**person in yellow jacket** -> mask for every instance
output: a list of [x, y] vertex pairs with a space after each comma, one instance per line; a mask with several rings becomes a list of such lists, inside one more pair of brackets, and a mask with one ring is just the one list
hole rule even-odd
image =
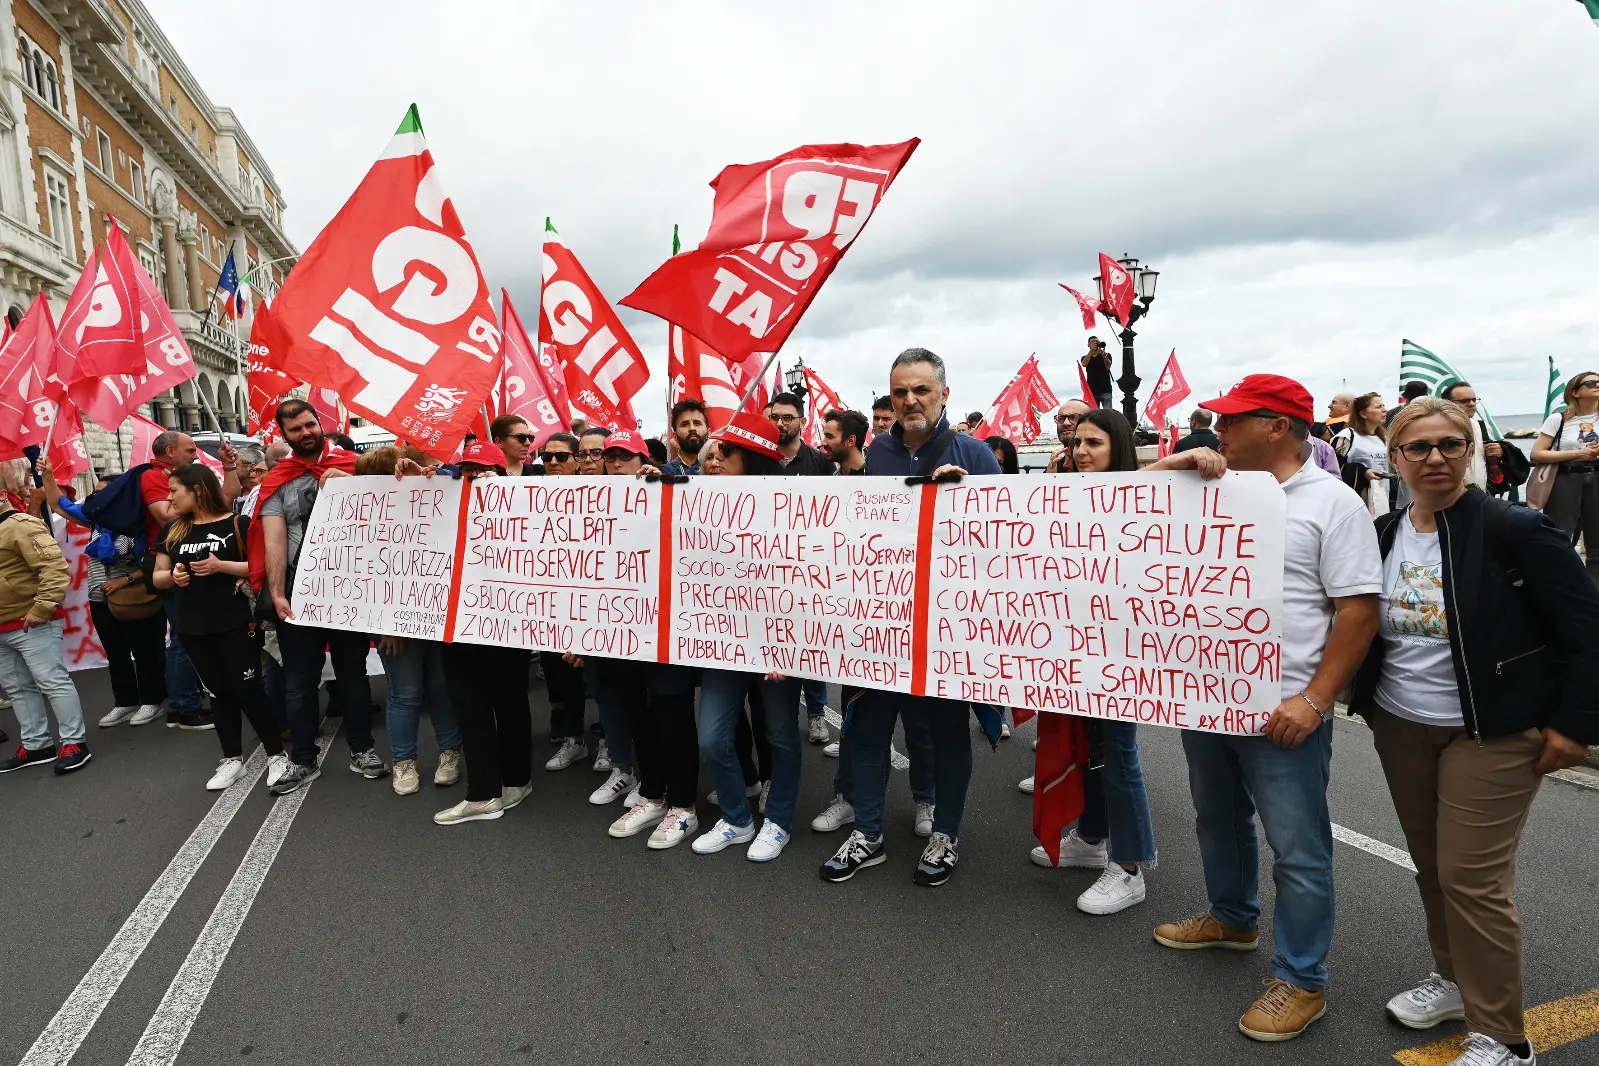
[[[90, 759], [81, 704], [63, 657], [64, 601], [71, 579], [61, 550], [40, 517], [18, 511], [8, 497], [10, 491], [26, 491], [26, 460], [15, 460], [4, 471], [7, 493], [0, 493], [0, 685], [12, 700], [22, 739], [14, 755], [0, 762], [0, 774], [52, 763], [58, 775], [80, 769]], [[46, 700], [55, 713], [60, 735], [59, 749], [51, 734]]]

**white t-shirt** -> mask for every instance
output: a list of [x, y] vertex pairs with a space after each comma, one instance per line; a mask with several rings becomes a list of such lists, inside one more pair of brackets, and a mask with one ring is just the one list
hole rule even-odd
[[1341, 481], [1319, 468], [1311, 460], [1281, 486], [1286, 495], [1282, 637], [1282, 699], [1289, 699], [1303, 691], [1319, 667], [1335, 613], [1332, 599], [1360, 595], [1373, 595], [1382, 593], [1382, 562], [1372, 519], [1362, 500]]
[[1589, 415], [1574, 415], [1568, 420], [1562, 411], [1549, 416], [1541, 428], [1541, 432], [1550, 436], [1552, 442], [1556, 441], [1558, 434], [1558, 444], [1552, 443], [1551, 450], [1562, 451], [1573, 451], [1591, 444], [1599, 444], [1599, 414]]
[[1416, 532], [1407, 511], [1399, 520], [1393, 546], [1383, 565], [1383, 598], [1378, 637], [1384, 643], [1384, 665], [1373, 698], [1382, 708], [1398, 716], [1428, 725], [1462, 727], [1464, 722], [1449, 641], [1449, 623], [1444, 596], [1442, 562], [1438, 533]]

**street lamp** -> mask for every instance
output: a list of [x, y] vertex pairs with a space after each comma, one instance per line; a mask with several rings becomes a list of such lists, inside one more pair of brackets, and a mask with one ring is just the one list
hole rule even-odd
[[[1112, 317], [1123, 349], [1122, 373], [1117, 382], [1123, 392], [1122, 411], [1137, 434], [1138, 421], [1136, 391], [1141, 382], [1136, 372], [1134, 344], [1137, 333], [1130, 327], [1147, 313], [1154, 299], [1159, 272], [1144, 265], [1135, 257], [1125, 256], [1118, 261], [1132, 278], [1137, 296], [1130, 310], [1126, 327]], [[1096, 276], [1094, 280], [1098, 285], [1102, 304], [1108, 305], [1103, 276]]]
[[805, 376], [803, 360], [799, 359], [784, 375], [786, 385], [789, 392], [803, 400], [808, 391], [805, 384]]

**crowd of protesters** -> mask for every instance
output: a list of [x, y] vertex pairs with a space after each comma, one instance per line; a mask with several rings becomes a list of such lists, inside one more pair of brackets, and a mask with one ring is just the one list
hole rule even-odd
[[[1183, 732], [1203, 876], [1204, 910], [1153, 929], [1166, 948], [1255, 951], [1260, 943], [1258, 819], [1271, 849], [1276, 896], [1269, 983], [1238, 1022], [1257, 1041], [1292, 1040], [1325, 1014], [1335, 910], [1329, 787], [1335, 700], [1367, 721], [1417, 873], [1434, 970], [1386, 1004], [1391, 1019], [1416, 1029], [1463, 1018], [1470, 1030], [1460, 1066], [1532, 1064], [1523, 1015], [1521, 922], [1511, 897], [1518, 843], [1543, 774], [1579, 763], [1598, 736], [1599, 571], [1573, 545], [1599, 537], [1599, 374], [1577, 374], [1524, 464], [1476, 418], [1476, 391], [1457, 381], [1435, 397], [1413, 389], [1392, 413], [1377, 393], [1335, 396], [1320, 423], [1306, 389], [1281, 375], [1254, 374], [1195, 412], [1172, 453], [1140, 468], [1133, 426], [1109, 405], [1108, 359], [1100, 348], [1082, 361], [1100, 406], [1070, 399], [1057, 411], [1050, 474], [1268, 472], [1286, 497], [1280, 702], [1259, 736]], [[972, 764], [972, 720], [994, 742], [1010, 732], [1005, 707], [845, 686], [836, 717], [819, 682], [759, 673], [362, 634], [295, 623], [289, 596], [315, 498], [329, 478], [353, 475], [438, 476], [437, 463], [409, 445], [356, 454], [333, 444], [309, 403], [287, 399], [278, 408], [279, 446], [223, 450], [224, 478], [205, 468], [186, 433], [160, 434], [136, 484], [140, 529], [96, 529], [88, 551], [90, 612], [108, 659], [113, 705], [98, 724], [215, 730], [222, 757], [206, 788], [224, 790], [243, 777], [246, 718], [267, 756], [266, 787], [279, 795], [301, 788], [321, 772], [321, 673], [330, 660], [353, 773], [419, 793], [419, 719], [428, 716], [438, 752], [433, 785], [465, 783], [464, 798], [432, 815], [441, 826], [500, 819], [533, 791], [534, 737], [529, 687], [543, 680], [550, 708], [548, 772], [589, 763], [606, 778], [589, 803], [621, 806], [607, 834], [712, 855], [738, 846], [752, 862], [778, 860], [795, 832], [806, 740], [836, 760], [831, 802], [809, 822], [813, 832], [850, 831], [818, 873], [835, 884], [888, 861], [883, 832], [895, 725], [904, 728], [915, 833], [927, 839], [911, 877], [932, 888], [955, 875]], [[580, 425], [537, 441], [525, 420], [507, 415], [461, 451], [458, 477], [924, 476], [940, 480], [1018, 472], [1012, 443], [970, 436], [982, 414], [951, 424], [945, 366], [933, 352], [911, 348], [891, 362], [888, 393], [869, 412], [825, 411], [820, 449], [804, 443], [805, 399], [789, 392], [713, 431], [703, 404], [685, 399], [671, 410], [670, 442], [647, 442], [637, 431]], [[66, 774], [90, 761], [83, 710], [61, 653], [67, 567], [45, 518], [51, 513], [93, 528], [111, 482], [83, 505], [56, 484], [48, 464], [0, 463], [0, 680], [23, 734], [1, 773], [47, 764]], [[1076, 906], [1095, 916], [1139, 906], [1159, 852], [1133, 724], [1093, 720], [1082, 818], [1033, 862], [1101, 871]], [[386, 679], [389, 764], [376, 750], [366, 656], [375, 643]], [[699, 821], [702, 766], [715, 821]], [[1522, 484], [1541, 511], [1509, 504]]]

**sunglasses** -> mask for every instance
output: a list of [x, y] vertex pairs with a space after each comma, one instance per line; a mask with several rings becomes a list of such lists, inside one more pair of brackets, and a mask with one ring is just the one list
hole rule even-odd
[[512, 433], [506, 435], [506, 439], [514, 439], [525, 446], [531, 444], [534, 439], [533, 435], [529, 433]]
[[574, 458], [573, 453], [569, 452], [552, 452], [547, 451], [539, 453], [539, 458], [545, 464], [568, 461]]
[[1599, 379], [1588, 379], [1578, 384], [1578, 388], [1599, 388]]
[[1418, 441], [1408, 442], [1397, 447], [1396, 451], [1406, 460], [1413, 463], [1425, 462], [1435, 448], [1445, 460], [1453, 460], [1463, 458], [1469, 449], [1471, 441], [1458, 437], [1446, 437], [1436, 442]]
[[620, 449], [610, 449], [603, 453], [603, 460], [610, 463], [617, 463], [624, 462], [630, 459], [639, 458], [635, 453]]
[[587, 450], [581, 450], [576, 453], [576, 457], [581, 460], [592, 460], [603, 459], [605, 452], [600, 449], [589, 449]]

